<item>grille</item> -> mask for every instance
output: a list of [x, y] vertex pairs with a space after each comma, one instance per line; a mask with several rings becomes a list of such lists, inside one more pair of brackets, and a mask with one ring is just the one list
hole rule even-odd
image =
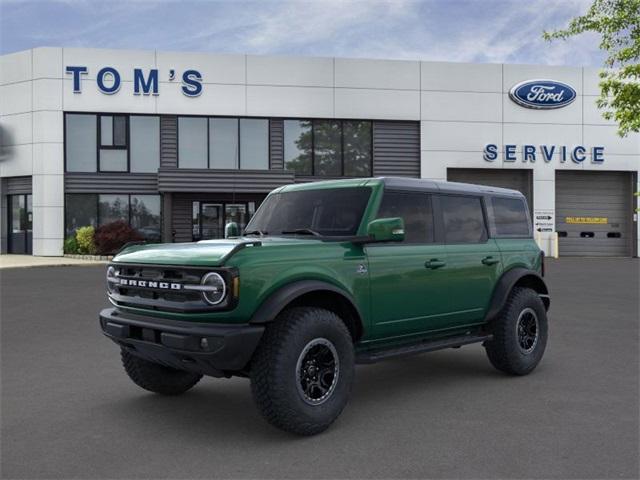
[[[109, 278], [115, 278], [114, 282], [109, 282], [110, 287], [109, 296], [112, 302], [119, 306], [127, 306], [162, 311], [181, 312], [207, 311], [213, 309], [203, 298], [200, 291], [188, 289], [199, 285], [203, 276], [212, 270], [207, 268], [153, 266], [141, 265], [127, 265], [111, 264], [109, 268], [113, 268], [113, 275]], [[228, 272], [218, 271], [227, 282]]]

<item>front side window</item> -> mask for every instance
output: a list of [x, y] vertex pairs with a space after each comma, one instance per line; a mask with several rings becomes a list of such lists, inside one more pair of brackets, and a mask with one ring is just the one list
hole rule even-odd
[[315, 233], [324, 236], [351, 236], [356, 235], [365, 209], [371, 194], [371, 189], [367, 187], [348, 187], [325, 189], [292, 191], [269, 195], [246, 227], [247, 232], [259, 231], [263, 234], [272, 235], [292, 234], [311, 235]]
[[69, 172], [96, 172], [97, 168], [97, 116], [89, 114], [65, 114], [65, 140], [66, 170]]
[[430, 195], [422, 193], [410, 193], [385, 191], [382, 202], [378, 211], [377, 218], [392, 218], [399, 217], [403, 219], [405, 226], [405, 243], [434, 243], [434, 228], [433, 215]]
[[454, 195], [442, 195], [440, 198], [445, 234], [445, 241], [450, 244], [473, 243], [481, 243], [486, 241], [488, 237], [485, 223], [481, 199], [477, 197]]
[[531, 234], [531, 228], [528, 213], [525, 203], [522, 199], [493, 197], [491, 201], [493, 209], [493, 219], [496, 236], [513, 237], [529, 237]]

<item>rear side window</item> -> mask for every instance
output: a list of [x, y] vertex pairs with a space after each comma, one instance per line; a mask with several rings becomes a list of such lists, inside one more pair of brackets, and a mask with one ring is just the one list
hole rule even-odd
[[493, 209], [493, 218], [496, 236], [519, 237], [527, 237], [531, 235], [530, 229], [528, 212], [524, 201], [518, 198], [507, 198], [493, 197], [491, 201]]
[[485, 224], [481, 199], [477, 197], [449, 195], [443, 195], [440, 198], [445, 234], [445, 242], [450, 244], [471, 243], [481, 243], [486, 241], [488, 237]]
[[422, 193], [408, 193], [385, 191], [381, 205], [378, 212], [377, 218], [388, 218], [399, 217], [403, 218], [405, 226], [405, 243], [434, 243], [434, 237], [433, 216], [430, 195]]

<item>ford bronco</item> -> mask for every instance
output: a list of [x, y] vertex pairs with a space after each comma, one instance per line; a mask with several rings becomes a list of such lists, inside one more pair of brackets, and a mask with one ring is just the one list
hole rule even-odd
[[392, 178], [370, 178], [328, 181], [280, 187], [268, 195], [242, 233], [233, 238], [177, 244], [133, 245], [123, 248], [107, 268], [107, 295], [113, 306], [99, 313], [102, 332], [120, 346], [124, 369], [133, 382], [146, 390], [167, 395], [181, 394], [196, 385], [203, 375], [217, 377], [248, 376], [257, 407], [269, 423], [290, 432], [311, 436], [326, 429], [345, 408], [354, 378], [354, 365], [481, 342], [492, 365], [506, 374], [526, 375], [541, 361], [547, 340], [549, 297], [543, 278], [545, 258], [533, 239], [529, 208], [522, 193], [505, 189], [425, 180]]

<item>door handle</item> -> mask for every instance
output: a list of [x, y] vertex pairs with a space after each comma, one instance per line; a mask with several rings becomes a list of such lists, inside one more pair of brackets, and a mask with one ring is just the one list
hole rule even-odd
[[483, 258], [481, 262], [485, 265], [489, 266], [497, 264], [501, 261], [500, 260], [491, 256], [486, 256], [488, 257]]
[[425, 262], [425, 267], [431, 269], [437, 269], [445, 266], [447, 264], [443, 261], [441, 261], [437, 259], [432, 259], [430, 260]]

